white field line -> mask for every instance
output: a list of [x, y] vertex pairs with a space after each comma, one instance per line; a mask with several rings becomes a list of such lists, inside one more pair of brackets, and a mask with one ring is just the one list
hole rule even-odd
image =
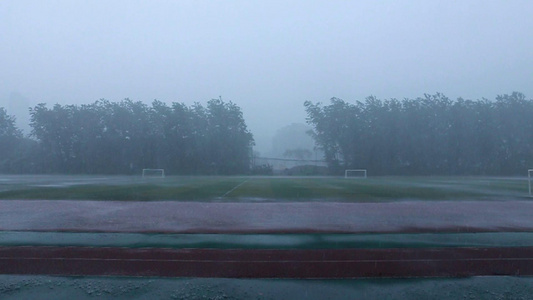
[[221, 198], [225, 197], [235, 190], [239, 187], [251, 179], [249, 178], [247, 178], [247, 179], [237, 185], [231, 189], [221, 196]]

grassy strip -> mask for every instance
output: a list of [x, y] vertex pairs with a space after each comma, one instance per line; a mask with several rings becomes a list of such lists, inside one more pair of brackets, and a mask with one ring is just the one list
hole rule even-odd
[[162, 248], [203, 248], [226, 249], [312, 249], [381, 248], [419, 248], [452, 247], [533, 247], [533, 232], [474, 233], [435, 233], [413, 234], [154, 234], [120, 233], [82, 233], [60, 232], [17, 232], [5, 231], [0, 233], [0, 246], [67, 246], [143, 248], [147, 247]]
[[359, 202], [390, 201], [399, 199], [442, 200], [487, 199], [496, 198], [518, 198], [527, 196], [527, 183], [521, 180], [448, 177], [419, 177], [415, 178], [405, 177], [388, 177], [369, 179], [317, 178], [284, 178], [252, 177], [223, 198], [227, 192], [241, 183], [247, 177], [190, 177], [188, 178], [171, 178], [159, 181], [128, 182], [120, 184], [94, 184], [38, 187], [29, 184], [24, 187], [19, 185], [11, 189], [4, 185], [0, 190], [0, 199], [40, 199], [51, 200], [62, 199], [85, 200], [137, 200], [141, 201], [166, 200], [246, 201], [249, 199], [271, 201], [306, 201], [330, 199]]
[[0, 199], [27, 199], [58, 200], [62, 199], [77, 200], [115, 200], [122, 201], [127, 200], [142, 201], [165, 200], [197, 200], [208, 199], [218, 197], [237, 184], [239, 179], [227, 178], [229, 179], [211, 179], [194, 182], [177, 183], [174, 185], [147, 183], [112, 185], [78, 185], [62, 187], [31, 187], [24, 189], [16, 189], [0, 192]]

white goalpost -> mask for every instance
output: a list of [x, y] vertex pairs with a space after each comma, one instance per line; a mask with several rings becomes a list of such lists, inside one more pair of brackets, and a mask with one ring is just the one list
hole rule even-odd
[[346, 169], [345, 172], [345, 178], [367, 178], [367, 170], [365, 169]]
[[529, 169], [528, 171], [527, 169], [527, 180], [529, 187], [529, 196], [531, 196], [531, 173], [533, 173], [533, 169]]
[[164, 169], [143, 169], [142, 172], [142, 177], [145, 178], [165, 178], [165, 174]]

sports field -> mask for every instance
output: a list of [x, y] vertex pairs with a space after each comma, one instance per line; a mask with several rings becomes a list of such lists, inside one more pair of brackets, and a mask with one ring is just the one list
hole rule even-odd
[[[528, 178], [460, 177], [381, 177], [371, 178], [210, 176], [151, 178], [136, 176], [0, 176], [0, 272], [0, 297], [32, 297], [37, 294], [66, 299], [74, 295], [84, 298], [104, 295], [111, 298], [150, 298], [157, 294], [162, 298], [191, 299], [203, 298], [272, 299], [293, 299], [302, 297], [302, 290], [312, 291], [308, 299], [365, 297], [380, 295], [386, 298], [445, 298], [470, 297], [502, 296], [521, 297], [530, 293], [531, 277], [506, 277], [501, 275], [533, 275], [533, 203], [528, 194]], [[500, 275], [495, 277], [477, 277], [445, 279], [435, 277], [463, 277], [477, 275]], [[120, 276], [147, 276], [140, 279]], [[411, 277], [417, 279], [391, 279], [397, 277]], [[81, 275], [106, 277], [68, 277]], [[376, 276], [389, 279], [375, 281]], [[316, 278], [310, 281], [297, 278]]]
[[178, 176], [162, 178], [142, 178], [138, 176], [0, 176], [0, 199], [24, 199], [53, 200], [57, 199], [84, 200], [104, 200], [151, 201], [155, 200], [252, 202], [263, 201], [277, 202], [312, 201], [369, 202], [407, 200], [486, 200], [523, 199], [528, 197], [528, 185], [527, 178], [514, 177], [508, 178], [480, 177], [379, 177], [363, 179], [359, 178], [323, 177], [286, 177], [204, 176], [184, 177]]

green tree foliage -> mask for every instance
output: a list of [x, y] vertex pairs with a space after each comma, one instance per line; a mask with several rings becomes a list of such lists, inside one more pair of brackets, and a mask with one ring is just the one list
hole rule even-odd
[[210, 100], [206, 108], [198, 103], [190, 107], [180, 103], [174, 103], [170, 106], [155, 100], [150, 107], [143, 103], [126, 99], [120, 102], [101, 100], [89, 105], [55, 105], [50, 109], [44, 104], [40, 104], [30, 110], [32, 133], [39, 143], [43, 159], [38, 161], [41, 172], [78, 173], [107, 173], [134, 174], [145, 168], [164, 168], [168, 174], [233, 174], [249, 172], [250, 163], [249, 150], [253, 143], [253, 138], [247, 128], [239, 107], [232, 103], [219, 100]]
[[0, 138], [21, 138], [22, 136], [22, 132], [16, 127], [15, 122], [15, 117], [7, 114], [7, 112], [4, 108], [0, 107]]
[[21, 130], [16, 127], [15, 121], [15, 117], [7, 114], [7, 112], [4, 108], [0, 107], [0, 171], [5, 172], [10, 172], [13, 168], [12, 163], [18, 151], [17, 151], [23, 139]]
[[438, 174], [523, 174], [526, 169], [533, 167], [533, 100], [525, 98], [523, 94], [515, 92], [511, 94], [498, 96], [493, 102], [486, 99], [473, 101], [460, 98], [454, 101], [441, 94], [429, 95], [415, 99], [395, 100], [380, 100], [374, 97], [368, 97], [365, 102], [348, 103], [340, 99], [334, 98], [325, 106], [319, 103], [305, 102], [308, 123], [314, 127], [313, 136], [316, 142], [324, 151], [325, 157], [332, 172], [339, 172], [343, 169], [352, 168], [365, 168], [374, 174], [403, 174], [407, 175]]
[[207, 156], [210, 160], [209, 162], [217, 173], [228, 174], [235, 173], [235, 170], [246, 170], [250, 165], [251, 148], [253, 139], [252, 134], [248, 131], [240, 108], [231, 102], [224, 102], [218, 99], [213, 99], [208, 102], [207, 109], [207, 139], [209, 152]]

